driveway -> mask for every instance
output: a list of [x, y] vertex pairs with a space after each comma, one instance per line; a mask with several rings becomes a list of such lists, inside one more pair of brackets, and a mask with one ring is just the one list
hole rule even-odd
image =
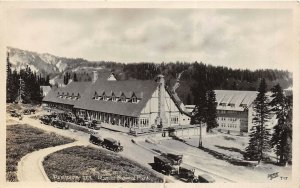
[[[160, 176], [163, 175], [153, 170], [149, 163], [153, 163], [154, 156], [157, 154], [141, 147], [131, 142], [131, 138], [132, 140], [133, 136], [128, 135], [125, 133], [116, 132], [104, 129], [96, 130], [104, 137], [110, 137], [119, 140], [124, 147], [123, 151], [119, 153], [120, 155], [130, 159], [138, 163], [147, 168], [154, 173]], [[79, 131], [70, 130], [66, 130], [55, 128], [49, 125], [40, 124], [40, 120], [36, 119], [30, 118], [31, 116], [40, 115], [40, 113], [36, 113], [35, 115], [24, 116], [22, 120], [18, 120], [17, 118], [12, 118], [9, 116], [7, 120], [8, 121], [16, 123], [16, 122], [29, 125], [43, 130], [48, 132], [52, 132], [62, 136], [72, 138], [80, 142], [99, 149], [103, 148], [89, 143], [89, 134]], [[39, 159], [46, 153], [50, 154], [49, 152], [53, 150], [46, 150], [42, 152], [31, 156], [31, 163], [38, 163]], [[164, 177], [167, 182], [182, 182], [178, 180], [171, 176]], [[31, 174], [31, 169], [26, 167], [25, 169], [27, 173]], [[29, 178], [25, 177], [26, 181], [33, 177], [34, 182], [34, 176], [27, 177]], [[26, 173], [22, 172], [24, 174]], [[9, 119], [14, 119], [12, 120]]]

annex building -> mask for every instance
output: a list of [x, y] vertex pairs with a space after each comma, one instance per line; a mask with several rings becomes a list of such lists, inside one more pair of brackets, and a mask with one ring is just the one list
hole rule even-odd
[[[248, 133], [253, 125], [252, 121], [254, 112], [253, 109], [253, 103], [258, 93], [257, 91], [247, 91], [225, 90], [215, 90], [217, 107], [217, 121], [219, 125], [217, 129], [218, 129], [222, 132], [233, 133]], [[275, 116], [271, 114], [271, 118], [268, 123], [270, 129], [275, 125], [276, 121]], [[271, 95], [268, 92], [267, 95]]]
[[169, 127], [181, 125], [190, 125], [190, 118], [187, 113], [183, 112], [178, 106], [169, 92], [165, 87], [164, 77], [160, 75], [154, 80], [131, 80], [117, 81], [111, 73], [98, 75], [98, 71], [94, 71], [92, 81], [88, 82], [71, 82], [64, 87], [53, 89], [44, 97], [43, 101], [47, 106], [67, 111], [71, 111], [77, 115], [89, 119], [93, 119], [110, 124], [137, 129], [145, 129], [160, 125], [164, 127]]

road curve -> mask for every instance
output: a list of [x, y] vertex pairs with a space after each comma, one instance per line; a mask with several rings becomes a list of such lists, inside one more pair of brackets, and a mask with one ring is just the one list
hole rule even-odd
[[42, 163], [45, 157], [50, 154], [57, 151], [70, 147], [77, 146], [85, 145], [86, 144], [80, 141], [76, 141], [76, 142], [71, 143], [43, 149], [30, 153], [21, 158], [21, 159], [18, 164], [17, 169], [18, 169], [17, 174], [18, 180], [21, 182], [48, 182], [46, 181], [51, 182], [50, 181], [47, 175], [44, 170]]

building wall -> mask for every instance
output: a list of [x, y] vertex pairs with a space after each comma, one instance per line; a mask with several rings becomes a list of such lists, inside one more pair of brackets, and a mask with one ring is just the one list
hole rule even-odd
[[[167, 92], [165, 92], [165, 98], [164, 103], [166, 119], [167, 119], [167, 124], [168, 126], [172, 126], [179, 125], [181, 117], [181, 114], [179, 110]], [[158, 89], [156, 89], [156, 90], [152, 95], [148, 102], [146, 104], [144, 108], [141, 113], [140, 118], [148, 118], [149, 122], [149, 127], [151, 127], [151, 125], [155, 125], [155, 121], [158, 115]]]
[[248, 111], [242, 111], [224, 110], [217, 110], [217, 115], [218, 129], [220, 129], [222, 131], [244, 132], [248, 132]]

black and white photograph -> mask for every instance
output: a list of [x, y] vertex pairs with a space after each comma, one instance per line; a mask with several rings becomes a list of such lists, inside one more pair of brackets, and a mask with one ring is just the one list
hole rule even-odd
[[203, 7], [194, 5], [190, 7], [172, 6], [103, 6], [99, 7], [85, 6], [70, 6], [58, 6], [23, 7], [8, 6], [3, 10], [5, 39], [1, 44], [3, 48], [2, 73], [6, 83], [2, 84], [6, 103], [2, 105], [3, 113], [4, 150], [5, 182], [36, 183], [82, 183], [85, 187], [93, 183], [129, 183], [162, 183], [167, 185], [208, 183], [213, 184], [263, 183], [281, 187], [300, 187], [298, 147], [299, 127], [295, 122], [295, 99], [298, 103], [299, 86], [298, 77], [299, 62], [296, 58], [298, 41], [296, 12], [293, 6], [268, 8], [264, 7]]

